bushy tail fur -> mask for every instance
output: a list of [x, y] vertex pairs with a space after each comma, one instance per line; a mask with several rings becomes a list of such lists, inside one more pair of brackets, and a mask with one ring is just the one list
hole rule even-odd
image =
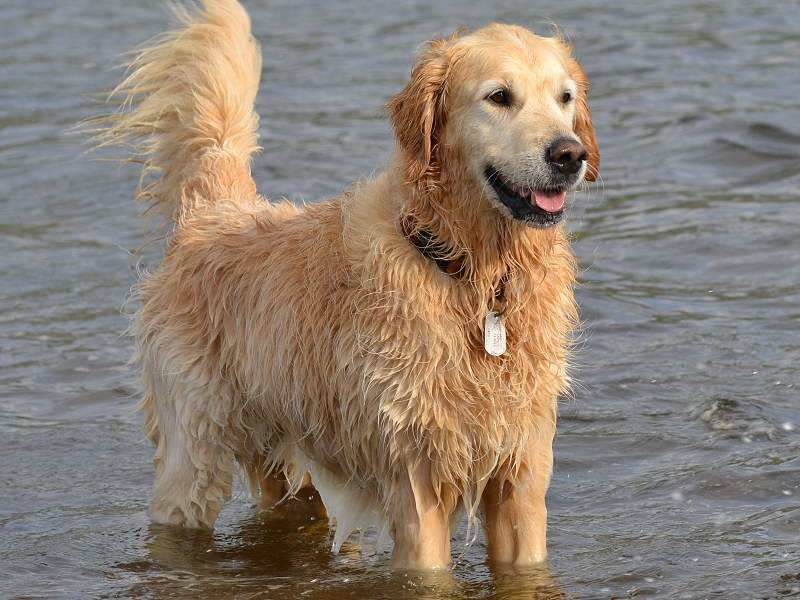
[[251, 155], [257, 150], [258, 117], [253, 108], [261, 74], [261, 56], [258, 44], [251, 35], [249, 17], [237, 0], [202, 0], [200, 11], [175, 10], [183, 26], [161, 36], [138, 51], [130, 62], [127, 78], [111, 93], [110, 99], [123, 99], [117, 113], [104, 118], [98, 138], [99, 146], [120, 145], [133, 148], [132, 161], [144, 163], [142, 182], [137, 198], [149, 202], [162, 213], [179, 223], [193, 211], [207, 207], [221, 199], [253, 198], [256, 188], [250, 174]]

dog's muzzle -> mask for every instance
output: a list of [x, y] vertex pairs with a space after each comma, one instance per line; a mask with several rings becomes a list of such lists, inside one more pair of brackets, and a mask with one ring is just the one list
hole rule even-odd
[[517, 183], [505, 175], [497, 168], [491, 165], [485, 166], [484, 175], [500, 203], [508, 209], [512, 217], [534, 227], [547, 228], [556, 225], [563, 219], [566, 202], [566, 193], [578, 183], [584, 164], [588, 157], [588, 153], [581, 143], [573, 138], [559, 137], [546, 147], [544, 158], [550, 172], [548, 177], [549, 183], [541, 187], [531, 187]]

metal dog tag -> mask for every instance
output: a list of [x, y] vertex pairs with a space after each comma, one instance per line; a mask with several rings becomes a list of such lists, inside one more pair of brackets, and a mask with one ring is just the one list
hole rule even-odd
[[488, 311], [485, 318], [484, 333], [484, 346], [487, 353], [493, 356], [501, 356], [506, 350], [506, 329], [504, 324], [502, 315], [495, 311]]

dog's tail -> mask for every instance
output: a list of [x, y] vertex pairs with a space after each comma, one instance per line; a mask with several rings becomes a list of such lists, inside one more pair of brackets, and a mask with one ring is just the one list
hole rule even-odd
[[178, 222], [191, 213], [225, 198], [234, 202], [255, 197], [255, 187], [250, 172], [251, 155], [257, 150], [258, 117], [253, 108], [261, 74], [261, 56], [258, 44], [251, 35], [249, 17], [237, 0], [203, 0], [200, 10], [193, 12], [179, 8], [175, 10], [183, 26], [161, 36], [135, 53], [126, 78], [111, 94], [111, 98], [122, 98], [121, 108], [114, 114], [105, 118], [97, 138], [100, 146], [121, 145], [134, 149], [130, 161], [145, 164], [137, 198], [149, 202], [168, 217]]

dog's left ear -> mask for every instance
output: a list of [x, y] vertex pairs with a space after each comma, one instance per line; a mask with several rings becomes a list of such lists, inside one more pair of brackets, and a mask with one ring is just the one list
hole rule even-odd
[[387, 107], [397, 139], [408, 160], [407, 171], [407, 180], [411, 183], [421, 183], [436, 177], [439, 170], [437, 151], [445, 119], [444, 103], [445, 99], [447, 80], [451, 65], [447, 50], [455, 36], [444, 39], [438, 39], [429, 43], [428, 47], [419, 57], [412, 71], [410, 80], [402, 90], [390, 99]]
[[585, 180], [590, 181], [595, 181], [599, 173], [600, 157], [595, 131], [592, 121], [588, 103], [588, 96], [590, 88], [590, 82], [580, 65], [572, 58], [569, 65], [570, 75], [577, 84], [578, 92], [574, 125], [574, 129], [588, 153], [587, 168]]

